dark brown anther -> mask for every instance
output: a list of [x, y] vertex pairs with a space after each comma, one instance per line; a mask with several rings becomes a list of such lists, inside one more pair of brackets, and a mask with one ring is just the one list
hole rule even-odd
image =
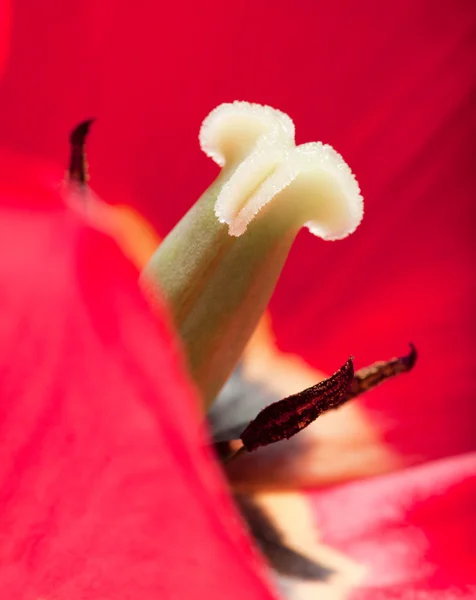
[[[404, 356], [377, 362], [354, 373], [351, 359], [332, 377], [304, 391], [272, 404], [259, 413], [257, 417], [245, 428], [241, 436], [243, 447], [238, 439], [215, 444], [222, 462], [227, 463], [233, 461], [244, 453], [294, 435], [308, 425], [325, 411], [338, 408], [348, 401], [368, 391], [389, 379], [412, 369], [417, 361], [417, 351], [413, 344], [410, 344], [410, 352]], [[346, 389], [342, 393], [342, 385]]]
[[345, 399], [354, 374], [352, 357], [333, 376], [299, 393], [274, 403], [262, 410], [257, 416], [246, 428], [240, 436], [245, 448], [250, 452], [260, 447], [291, 437], [306, 427], [326, 411], [338, 407]]
[[393, 358], [387, 361], [379, 361], [367, 367], [358, 370], [355, 374], [345, 399], [347, 401], [379, 385], [388, 379], [411, 370], [415, 364], [417, 359], [417, 352], [413, 344], [410, 344], [410, 352], [406, 355], [402, 357]]
[[88, 179], [87, 158], [86, 160], [85, 145], [86, 139], [91, 125], [94, 121], [94, 119], [89, 119], [81, 123], [71, 132], [70, 137], [71, 150], [70, 161], [68, 171], [68, 177], [69, 181], [78, 184], [82, 187], [86, 185]]

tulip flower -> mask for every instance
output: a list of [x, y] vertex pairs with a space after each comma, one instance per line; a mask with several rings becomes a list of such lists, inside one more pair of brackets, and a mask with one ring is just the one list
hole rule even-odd
[[[322, 3], [304, 0], [285, 5], [273, 2], [144, 3], [0, 1], [0, 456], [0, 596], [21, 600], [155, 598], [318, 598], [362, 600], [475, 597], [474, 499], [475, 488], [472, 302], [474, 172], [471, 134], [475, 11], [472, 3], [370, 2]], [[239, 98], [279, 108], [293, 116], [297, 133], [295, 147], [320, 138], [340, 150], [356, 173], [365, 195], [366, 217], [356, 233], [339, 242], [325, 244], [304, 230], [296, 235], [269, 306], [235, 369], [206, 416], [211, 433], [203, 432], [203, 401], [188, 374], [190, 359], [174, 314], [156, 301], [153, 315], [136, 287], [139, 271], [216, 175], [213, 164], [200, 154], [196, 136], [200, 122], [213, 107]], [[419, 350], [419, 362], [411, 372], [326, 413], [294, 436], [240, 454], [222, 466], [209, 447], [223, 439], [236, 449], [242, 434], [267, 406], [286, 401], [295, 407], [300, 395], [327, 380], [353, 355], [356, 374], [378, 360], [403, 355], [410, 340]], [[95, 216], [58, 196], [67, 154], [67, 132], [91, 115], [97, 118], [89, 142], [91, 197], [101, 197]], [[223, 214], [214, 214], [218, 193], [208, 216], [223, 220], [219, 234], [241, 243], [278, 208], [277, 195], [255, 215], [241, 213], [241, 198], [221, 197]], [[225, 370], [206, 395], [209, 404], [224, 378]], [[234, 179], [226, 164], [218, 184]], [[290, 163], [278, 156], [276, 173]]]

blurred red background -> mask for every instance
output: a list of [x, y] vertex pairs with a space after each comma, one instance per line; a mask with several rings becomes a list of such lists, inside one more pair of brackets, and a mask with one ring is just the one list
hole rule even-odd
[[414, 374], [370, 395], [365, 402], [389, 443], [415, 460], [467, 451], [475, 446], [472, 358], [474, 336], [472, 270], [473, 201], [476, 185], [474, 165], [476, 10], [472, 1], [437, 2], [428, 0], [319, 2], [315, 0], [284, 2], [157, 2], [18, 0], [13, 5], [11, 26], [2, 18], [0, 52], [9, 48], [0, 93], [0, 144], [15, 152], [66, 165], [68, 132], [83, 118], [97, 117], [88, 148], [93, 188], [109, 203], [131, 203], [153, 223], [160, 235], [166, 234], [212, 180], [217, 169], [199, 150], [197, 135], [201, 121], [217, 104], [237, 99], [268, 104], [286, 112], [295, 120], [298, 143], [319, 140], [332, 144], [348, 161], [360, 182], [366, 205], [366, 217], [357, 232], [344, 242], [324, 243], [303, 231], [294, 247], [270, 308], [279, 347], [300, 354], [311, 364], [331, 373], [351, 353], [359, 366], [406, 351], [408, 342], [413, 340], [421, 354]]

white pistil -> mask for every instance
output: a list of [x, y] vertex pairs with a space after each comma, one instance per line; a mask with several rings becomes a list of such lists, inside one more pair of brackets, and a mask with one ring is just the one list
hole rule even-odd
[[339, 239], [351, 233], [362, 219], [363, 206], [358, 185], [346, 163], [332, 148], [319, 142], [295, 146], [293, 122], [287, 115], [269, 107], [241, 102], [220, 105], [204, 120], [200, 133], [200, 144], [205, 153], [223, 168], [221, 174], [163, 241], [142, 274], [141, 283], [152, 302], [163, 295], [168, 303], [176, 327], [182, 340], [190, 374], [202, 396], [205, 407], [209, 407], [233, 370], [270, 299], [292, 244], [300, 228], [304, 225], [313, 233], [325, 239]]
[[356, 229], [363, 217], [363, 201], [358, 184], [350, 169], [341, 156], [331, 146], [318, 142], [295, 146], [293, 122], [287, 115], [270, 107], [242, 102], [236, 102], [229, 104], [223, 104], [213, 110], [203, 122], [199, 137], [202, 150], [218, 164], [231, 173], [218, 195], [215, 205], [215, 213], [219, 221], [228, 225], [230, 236], [241, 236], [255, 216], [275, 197], [282, 194], [285, 204], [292, 203], [292, 212], [296, 221], [305, 226], [315, 235], [327, 240], [334, 240], [344, 238]]

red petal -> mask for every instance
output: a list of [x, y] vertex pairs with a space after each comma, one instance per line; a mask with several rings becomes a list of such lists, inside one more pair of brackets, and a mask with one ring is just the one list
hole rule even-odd
[[10, 29], [11, 11], [10, 0], [0, 0], [0, 81], [8, 58], [10, 38]]
[[271, 597], [260, 574], [261, 564], [239, 524], [220, 475], [210, 456], [203, 450], [204, 440], [194, 396], [185, 378], [166, 322], [153, 319], [137, 289], [137, 274], [109, 238], [85, 226], [79, 216], [66, 209], [57, 197], [33, 210], [31, 201], [18, 196], [14, 207], [12, 186], [7, 204], [0, 206], [0, 238], [3, 242], [0, 263], [0, 577], [1, 598], [28, 600], [111, 600], [173, 598], [266, 599]]
[[[336, 487], [327, 491], [311, 492], [309, 496], [314, 506], [317, 525], [324, 541], [366, 567], [367, 575], [361, 584], [369, 590], [355, 597], [360, 599], [375, 598], [427, 598], [430, 591], [447, 591], [447, 598], [459, 598], [458, 591], [476, 583], [476, 553], [474, 500], [476, 495], [476, 453], [445, 459], [390, 475]], [[378, 595], [379, 590], [387, 590], [386, 594]]]

